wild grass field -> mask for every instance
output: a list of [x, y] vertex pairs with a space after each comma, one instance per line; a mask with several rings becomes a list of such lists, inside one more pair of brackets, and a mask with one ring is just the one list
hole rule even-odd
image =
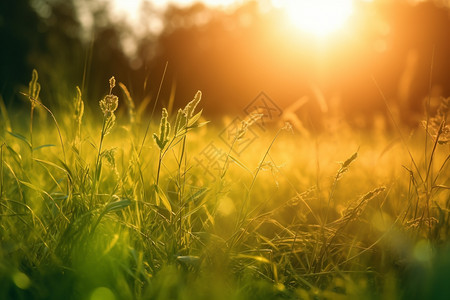
[[308, 136], [300, 133], [288, 123], [276, 123], [261, 129], [262, 114], [250, 114], [227, 134], [228, 144], [223, 142], [223, 130], [230, 121], [206, 120], [202, 115], [202, 103], [209, 100], [198, 91], [182, 108], [156, 111], [149, 122], [150, 103], [145, 112], [135, 105], [126, 87], [112, 78], [105, 85], [105, 95], [96, 110], [84, 111], [84, 98], [78, 87], [60, 103], [63, 108], [53, 111], [40, 96], [39, 74], [34, 70], [28, 92], [23, 95], [30, 105], [27, 112], [6, 111], [3, 105], [0, 126], [0, 299], [298, 299], [446, 299], [450, 298], [449, 189], [449, 99], [443, 99], [436, 109], [429, 109], [422, 124], [414, 128], [407, 128], [397, 124], [393, 113], [389, 128], [355, 129], [343, 123], [332, 130]]

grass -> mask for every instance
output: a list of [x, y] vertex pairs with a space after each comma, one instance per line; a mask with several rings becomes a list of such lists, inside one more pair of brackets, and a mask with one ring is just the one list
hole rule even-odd
[[[121, 95], [114, 95], [115, 79], [111, 77], [108, 96], [101, 100], [99, 111], [85, 114], [81, 89], [74, 89], [74, 100], [66, 110], [54, 113], [39, 100], [38, 74], [34, 71], [27, 96], [31, 104], [31, 119], [9, 118], [4, 108], [0, 125], [0, 299], [364, 299], [448, 299], [450, 292], [447, 282], [450, 275], [449, 222], [449, 169], [448, 126], [445, 122], [448, 114], [448, 99], [423, 127], [416, 128], [410, 136], [387, 130], [358, 131], [343, 125], [335, 130], [312, 137], [300, 136], [287, 124], [259, 129], [260, 115], [253, 115], [238, 125], [227, 147], [219, 138], [224, 126], [218, 122], [207, 123], [202, 117], [200, 92], [172, 117], [164, 108], [160, 122], [149, 122], [147, 128], [126, 87], [120, 83]], [[236, 150], [250, 134], [251, 129], [259, 135], [239, 156]], [[205, 169], [201, 166], [205, 153], [218, 154], [216, 161]]]

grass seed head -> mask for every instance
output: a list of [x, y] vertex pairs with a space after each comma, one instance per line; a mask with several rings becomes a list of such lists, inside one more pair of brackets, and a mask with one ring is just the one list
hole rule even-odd
[[422, 122], [423, 127], [428, 130], [428, 134], [440, 144], [446, 144], [450, 142], [450, 126], [447, 122], [448, 117], [450, 113], [450, 97], [446, 98], [443, 98], [437, 111], [435, 116], [431, 117], [428, 123], [425, 121]]
[[99, 103], [101, 109], [105, 117], [108, 117], [114, 114], [115, 111], [118, 107], [118, 98], [117, 96], [112, 94], [112, 90], [115, 86], [115, 79], [113, 75], [109, 80], [110, 89], [110, 93], [103, 98]]
[[163, 150], [169, 140], [168, 137], [170, 133], [170, 124], [168, 121], [168, 113], [167, 111], [164, 107], [162, 110], [162, 115], [160, 123], [160, 129], [159, 136], [155, 133], [154, 132], [153, 136], [160, 150]]
[[77, 85], [76, 89], [77, 93], [74, 99], [74, 118], [77, 124], [80, 123], [84, 113], [84, 103], [82, 99], [82, 94], [80, 89]]
[[174, 127], [174, 135], [177, 135], [178, 131], [185, 127], [185, 126], [187, 123], [187, 117], [185, 111], [181, 109], [179, 109], [177, 113], [177, 114]]
[[251, 113], [248, 118], [244, 119], [246, 120], [241, 121], [241, 125], [239, 129], [237, 130], [236, 135], [236, 140], [242, 139], [245, 135], [249, 127], [261, 119], [264, 115], [265, 114], [255, 113]]
[[36, 69], [33, 69], [32, 74], [32, 78], [30, 82], [29, 83], [29, 89], [28, 96], [29, 94], [29, 99], [31, 102], [32, 107], [35, 107], [36, 105], [35, 101], [39, 100], [38, 99], [41, 87], [39, 83], [37, 82], [38, 78], [38, 73]]
[[251, 114], [250, 114], [248, 118], [247, 118], [245, 122], [247, 123], [247, 127], [251, 126], [252, 125], [257, 122], [263, 118], [264, 114], [258, 113], [253, 113]]
[[340, 163], [341, 165], [335, 177], [335, 180], [339, 180], [343, 175], [343, 174], [347, 172], [349, 167], [354, 160], [356, 160], [357, 156], [358, 156], [358, 152], [355, 152], [352, 156], [345, 161]]
[[115, 87], [116, 81], [114, 76], [113, 76], [109, 79], [110, 89], [110, 94], [112, 93], [112, 89]]
[[284, 130], [288, 132], [293, 134], [293, 128], [291, 124], [292, 123], [286, 122], [285, 121], [284, 127], [283, 125], [282, 130]]
[[134, 102], [128, 90], [125, 85], [121, 82], [119, 82], [119, 85], [123, 92], [125, 96], [125, 102], [127, 106], [129, 115], [130, 123], [132, 124], [136, 123], [136, 111]]
[[110, 94], [108, 95], [106, 95], [100, 102], [100, 107], [104, 115], [107, 116], [114, 113], [118, 106], [118, 97], [114, 95]]
[[343, 170], [344, 168], [348, 168], [353, 161], [356, 160], [358, 154], [356, 151], [353, 155], [344, 162], [343, 161], [342, 166]]
[[184, 110], [186, 115], [188, 119], [192, 117], [194, 113], [195, 109], [201, 100], [202, 94], [202, 92], [198, 90], [194, 97], [194, 99], [187, 104]]

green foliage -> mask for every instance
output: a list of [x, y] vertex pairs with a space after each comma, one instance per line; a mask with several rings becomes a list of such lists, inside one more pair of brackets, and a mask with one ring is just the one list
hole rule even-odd
[[74, 138], [75, 140], [80, 138], [81, 132], [81, 128], [82, 120], [84, 113], [84, 103], [82, 99], [82, 94], [80, 89], [77, 85], [76, 90], [76, 95], [73, 101], [74, 109], [73, 115], [74, 123], [75, 134]]
[[[195, 112], [201, 99], [201, 92], [173, 117], [164, 108], [159, 124], [150, 123], [156, 145], [142, 142], [142, 155], [134, 144], [142, 129], [130, 116], [129, 121], [137, 132], [131, 135], [123, 134], [133, 127], [114, 128], [119, 98], [111, 93], [116, 83], [113, 76], [109, 82], [109, 94], [100, 101], [103, 120], [101, 127], [93, 121], [98, 117], [84, 114], [81, 91], [78, 87], [70, 120], [60, 131], [57, 122], [40, 126], [34, 132], [34, 141], [20, 133], [25, 129], [16, 124], [11, 131], [2, 128], [0, 152], [0, 299], [99, 299], [104, 298], [129, 299], [377, 299], [410, 297], [433, 298], [448, 298], [448, 289], [442, 288], [449, 269], [448, 243], [450, 223], [449, 210], [448, 148], [438, 142], [439, 134], [430, 142], [432, 151], [423, 150], [425, 131], [417, 134], [410, 148], [412, 154], [426, 157], [412, 171], [407, 167], [414, 164], [400, 147], [385, 151], [391, 137], [386, 133], [367, 132], [368, 139], [343, 139], [340, 135], [353, 136], [353, 131], [326, 134], [314, 139], [284, 134], [293, 127], [269, 128], [239, 157], [231, 152], [261, 115], [251, 115], [242, 125], [219, 168], [203, 168], [198, 159], [206, 146], [221, 133], [221, 127], [195, 130], [207, 123], [201, 121], [202, 111]], [[29, 94], [38, 97], [37, 72], [33, 72]], [[128, 113], [132, 116], [134, 107], [125, 86], [120, 84], [125, 95]], [[75, 142], [61, 133], [78, 132]], [[335, 162], [349, 156], [337, 167]], [[63, 148], [70, 149], [65, 158]]]

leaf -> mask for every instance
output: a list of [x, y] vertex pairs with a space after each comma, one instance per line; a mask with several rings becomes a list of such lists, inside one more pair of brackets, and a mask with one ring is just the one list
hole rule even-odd
[[57, 145], [51, 144], [45, 144], [34, 148], [32, 151], [34, 151], [44, 148], [50, 147], [54, 147]]
[[6, 145], [6, 147], [10, 152], [13, 156], [14, 160], [19, 164], [22, 159], [21, 155], [18, 153], [12, 148], [8, 145]]
[[186, 203], [188, 203], [192, 201], [194, 201], [194, 202], [205, 194], [208, 190], [208, 188], [200, 188], [200, 189], [191, 195], [186, 201]]
[[198, 267], [200, 263], [200, 258], [197, 256], [177, 256], [177, 261], [186, 265], [189, 265], [194, 267]]
[[48, 193], [42, 189], [28, 182], [27, 182], [20, 180], [19, 181], [20, 183], [28, 187], [29, 188], [34, 190], [40, 193], [48, 195]]
[[71, 180], [73, 179], [71, 178], [75, 178], [74, 177], [71, 170], [70, 169], [67, 165], [66, 163], [61, 160], [59, 160], [59, 161], [63, 167], [64, 169], [68, 174]]
[[231, 155], [229, 155], [229, 158], [238, 165], [242, 168], [248, 172], [249, 172], [249, 174], [253, 175], [253, 172], [249, 169], [239, 160], [235, 157]]
[[133, 202], [129, 199], [123, 199], [121, 200], [120, 200], [108, 203], [105, 208], [104, 213], [105, 214], [114, 211], [120, 210], [129, 206]]
[[450, 187], [449, 186], [441, 185], [437, 185], [433, 186], [433, 188], [448, 189], [450, 189]]
[[6, 129], [10, 131], [11, 129], [11, 124], [10, 120], [8, 116], [7, 110], [2, 97], [0, 94], [0, 112], [3, 118], [3, 121], [2, 121]]
[[33, 160], [40, 163], [49, 165], [60, 170], [69, 175], [71, 174], [67, 171], [67, 170], [62, 167], [59, 166], [52, 162], [39, 159], [35, 158], [33, 158]]
[[98, 168], [96, 169], [95, 178], [96, 181], [99, 181], [101, 173], [102, 165], [102, 160], [100, 159], [98, 164]]
[[208, 124], [209, 122], [210, 124], [210, 121], [207, 121], [199, 123], [196, 124], [196, 128], [199, 128], [204, 126]]
[[270, 264], [270, 261], [266, 258], [262, 256], [257, 256], [241, 254], [239, 254], [235, 257], [240, 258], [249, 259], [257, 261], [257, 262], [266, 263]]
[[195, 123], [199, 120], [202, 114], [202, 111], [204, 110], [202, 110], [195, 115], [190, 118], [188, 122], [187, 127], [189, 128], [193, 127]]
[[32, 147], [31, 143], [27, 140], [27, 138], [22, 135], [21, 134], [8, 131], [7, 132], [14, 137], [18, 138], [19, 139], [27, 144], [29, 148], [33, 148]]
[[[163, 191], [155, 184], [154, 187], [156, 197], [157, 205], [159, 205], [162, 201], [163, 206], [170, 212], [172, 212], [172, 209], [171, 204], [169, 200]], [[161, 202], [158, 201], [160, 200]]]
[[204, 204], [202, 204], [194, 208], [190, 208], [188, 212], [184, 214], [183, 215], [182, 219], [186, 219], [190, 218], [190, 216], [195, 214], [200, 210], [203, 208], [207, 209], [206, 208]]
[[[99, 216], [96, 222], [93, 226], [91, 230], [91, 234], [93, 234], [101, 220], [106, 214], [110, 212], [119, 210], [129, 206], [132, 202], [131, 200], [127, 199], [122, 199], [120, 200], [108, 203], [105, 207], [105, 208]], [[111, 197], [115, 198], [120, 199], [118, 196], [114, 195]]]

